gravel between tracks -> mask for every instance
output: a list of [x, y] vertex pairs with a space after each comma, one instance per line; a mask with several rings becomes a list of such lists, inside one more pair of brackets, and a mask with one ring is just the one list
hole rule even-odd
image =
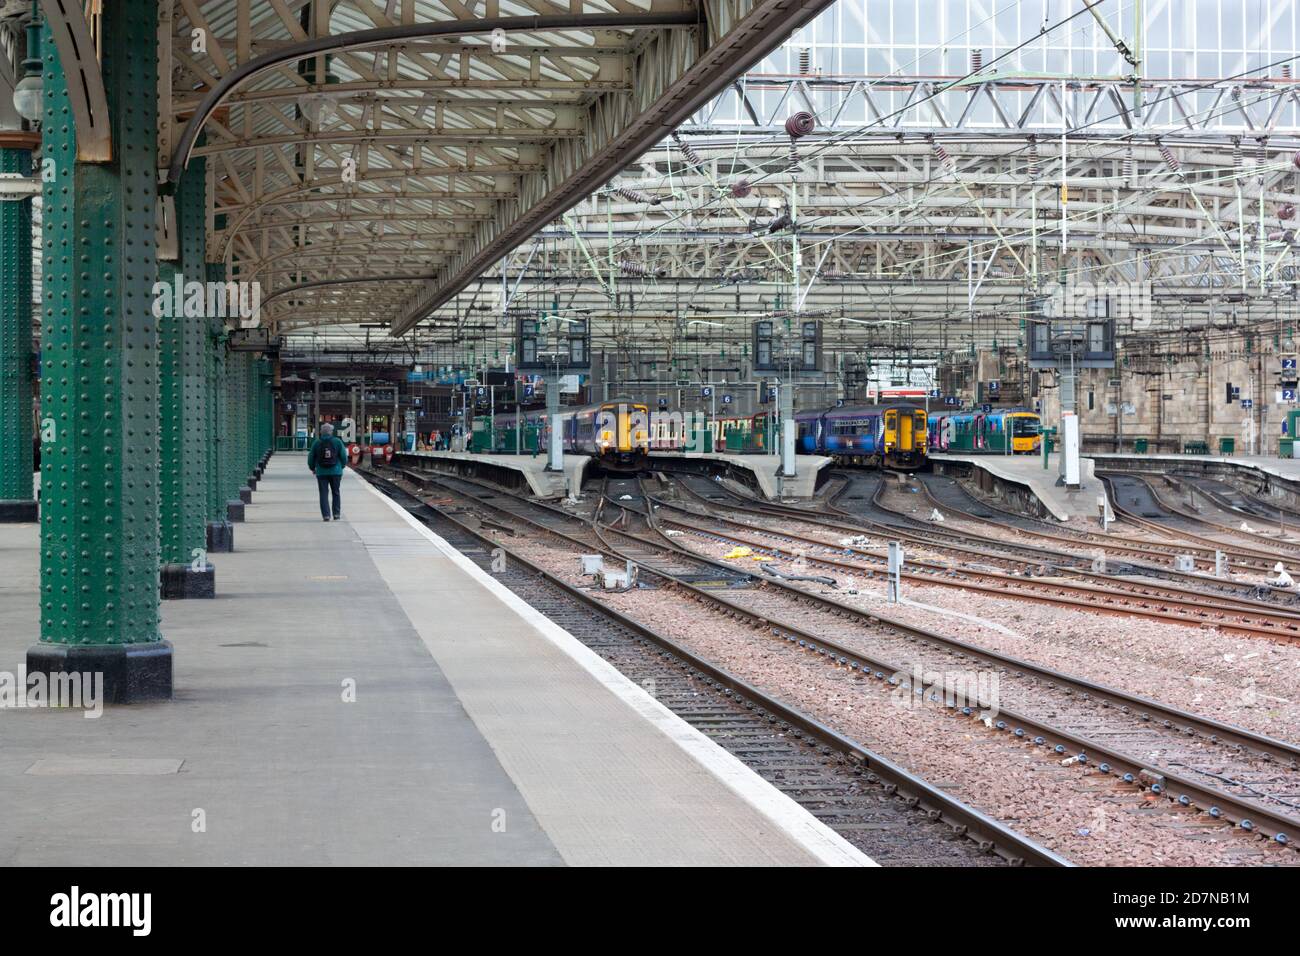
[[[1056, 756], [935, 708], [904, 706], [897, 691], [877, 682], [865, 682], [749, 627], [712, 613], [670, 591], [637, 590], [624, 593], [596, 592], [611, 605], [894, 760], [933, 783], [1079, 863], [1099, 865], [1236, 865], [1292, 862], [1294, 854], [1191, 813], [1182, 812], [1083, 766], [1062, 766]], [[573, 584], [582, 585], [576, 554], [537, 539], [507, 539], [512, 548]]]
[[[1211, 629], [1101, 615], [1054, 606], [999, 598], [963, 589], [904, 584], [904, 598], [942, 610], [886, 602], [882, 575], [856, 578], [857, 595], [834, 591], [835, 599], [998, 652], [1101, 683], [1273, 737], [1293, 740], [1300, 725], [1300, 697], [1294, 688], [1300, 677], [1300, 645], [1234, 636]], [[680, 535], [674, 542], [720, 561], [730, 546], [692, 535]], [[945, 611], [982, 619], [986, 624], [955, 618]], [[788, 562], [772, 562], [780, 570]]]

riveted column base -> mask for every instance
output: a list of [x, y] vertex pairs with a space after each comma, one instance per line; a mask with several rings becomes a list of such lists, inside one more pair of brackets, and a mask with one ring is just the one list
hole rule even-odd
[[247, 486], [243, 486], [238, 491], [240, 501], [246, 505], [252, 503], [252, 489]]
[[233, 525], [228, 521], [208, 522], [206, 529], [207, 537], [206, 541], [208, 553], [234, 553], [234, 534]]
[[245, 504], [243, 500], [238, 500], [232, 499], [227, 502], [227, 517], [229, 522], [243, 522], [245, 519]]
[[34, 500], [0, 500], [0, 523], [33, 523], [39, 521], [39, 513], [38, 502]]
[[166, 564], [160, 570], [160, 597], [165, 600], [180, 599], [210, 599], [216, 597], [215, 582], [215, 567], [208, 563], [202, 571], [196, 570], [189, 564]]
[[83, 687], [92, 687], [96, 674], [102, 674], [104, 702], [122, 704], [171, 699], [173, 688], [173, 644], [165, 641], [119, 645], [66, 645], [42, 643], [28, 649], [26, 660], [27, 674], [40, 673], [48, 676], [77, 673], [82, 675]]

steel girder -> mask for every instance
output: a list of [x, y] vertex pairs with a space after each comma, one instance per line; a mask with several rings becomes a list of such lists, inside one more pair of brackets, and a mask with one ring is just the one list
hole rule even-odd
[[1074, 139], [1133, 137], [1148, 140], [1158, 137], [1171, 142], [1225, 142], [1234, 137], [1285, 139], [1276, 146], [1300, 147], [1296, 124], [1300, 106], [1300, 84], [1291, 78], [1263, 77], [1202, 81], [1046, 75], [985, 73], [960, 82], [940, 77], [843, 77], [748, 75], [691, 117], [685, 127], [699, 133], [722, 131], [752, 135], [781, 134], [784, 119], [793, 110], [813, 111], [823, 129], [889, 135], [899, 132], [953, 137], [1009, 133], [1053, 137], [1068, 129]]

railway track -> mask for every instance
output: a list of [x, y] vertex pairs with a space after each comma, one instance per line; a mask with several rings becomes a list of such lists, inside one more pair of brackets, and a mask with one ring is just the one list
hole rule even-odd
[[[1217, 626], [1241, 635], [1287, 641], [1300, 640], [1300, 608], [1280, 607], [1275, 603], [1237, 597], [1238, 589], [1226, 589], [1229, 593], [1206, 594], [1204, 590], [1154, 582], [1133, 576], [1095, 572], [1082, 565], [1092, 558], [1078, 555], [1074, 566], [1050, 560], [1061, 555], [1031, 551], [1042, 563], [995, 555], [962, 541], [961, 533], [925, 526], [912, 532], [909, 527], [875, 524], [871, 530], [965, 565], [910, 561], [919, 579], [943, 587], [976, 587], [966, 582], [984, 580], [984, 588], [1006, 597], [1011, 589], [1026, 600], [1039, 600], [1099, 613], [1125, 614], [1193, 626]], [[718, 509], [727, 500], [735, 501], [739, 509], [822, 527], [832, 534], [853, 534], [862, 530], [804, 510], [773, 507], [743, 499], [720, 487], [712, 496], [700, 492], [700, 485], [717, 486], [702, 479], [679, 478], [676, 485], [706, 508]], [[788, 529], [765, 531], [807, 548], [833, 548], [880, 566], [885, 556], [833, 542], [795, 534]], [[1085, 583], [1074, 584], [1059, 579], [1067, 574]], [[766, 530], [732, 522], [748, 531]]]
[[[1174, 802], [1287, 845], [1300, 824], [1300, 806], [1289, 801], [1300, 789], [1300, 748], [1265, 737], [896, 621], [787, 583], [756, 578], [747, 586], [700, 587], [680, 578], [683, 573], [725, 581], [736, 569], [643, 534], [602, 523], [600, 510], [611, 504], [652, 527], [656, 520], [643, 502], [620, 502], [605, 495], [592, 520], [584, 520], [536, 502], [526, 502], [537, 510], [559, 515], [570, 528], [595, 529], [606, 555], [636, 562], [645, 574], [661, 578], [660, 586], [677, 587], [686, 598], [759, 629], [799, 653], [816, 655], [826, 666], [851, 673], [856, 681], [908, 685], [908, 673], [981, 666], [1007, 678], [1016, 710], [1003, 706], [988, 731], [1004, 732], [1032, 747], [1041, 747]], [[586, 533], [572, 535], [554, 523], [540, 524], [515, 511], [518, 520], [585, 550], [592, 544]], [[473, 483], [465, 479], [446, 479], [460, 483], [466, 495], [474, 500]], [[962, 714], [978, 720], [977, 709], [966, 707]]]
[[[878, 475], [852, 478], [825, 503], [827, 512], [861, 524], [851, 530], [871, 529], [933, 548], [941, 542], [945, 550], [983, 556], [986, 561], [999, 562], [999, 555], [1014, 555], [1026, 561], [1037, 559], [1043, 567], [1069, 569], [1072, 574], [1087, 578], [1092, 560], [1103, 554], [1111, 572], [1100, 577], [1115, 581], [1137, 576], [1164, 579], [1164, 587], [1192, 596], [1211, 593], [1245, 601], [1259, 607], [1300, 614], [1300, 595], [1265, 587], [1256, 582], [1216, 576], [1214, 552], [1160, 541], [1135, 543], [1113, 536], [1054, 526], [1040, 520], [1009, 512], [972, 497], [955, 483], [940, 496], [931, 482], [915, 474], [926, 503], [946, 514], [963, 517], [974, 523], [992, 521], [1016, 534], [1040, 539], [1054, 547], [1018, 543], [976, 533], [943, 528], [886, 508], [880, 501], [885, 489]], [[1150, 563], [1153, 553], [1174, 557], [1190, 553], [1205, 572], [1185, 572], [1169, 566]], [[808, 511], [741, 497], [729, 489], [720, 489], [748, 506], [775, 507], [778, 514], [799, 515]], [[866, 508], [848, 508], [846, 501], [870, 499]], [[1263, 561], [1250, 559], [1251, 568], [1263, 575]], [[861, 489], [865, 482], [872, 494], [848, 494]], [[1090, 547], [1094, 550], [1080, 554], [1063, 548], [1083, 550]]]
[[[473, 526], [447, 504], [432, 505], [390, 479], [371, 472], [365, 476], [468, 557], [642, 686], [652, 686], [655, 698], [744, 763], [854, 845], [884, 865], [1000, 866], [1004, 865], [1068, 866], [1070, 862], [939, 790], [913, 774], [556, 577], [498, 539]], [[492, 568], [491, 552], [500, 547], [510, 556], [504, 571]]]
[[[912, 582], [1058, 606], [1089, 613], [1135, 617], [1196, 627], [1212, 626], [1229, 633], [1300, 643], [1300, 614], [1283, 612], [1262, 603], [1227, 600], [1207, 600], [1204, 596], [1124, 578], [1088, 575], [1092, 583], [1074, 583], [1054, 577], [1043, 578], [978, 569], [963, 565], [911, 558], [902, 576]], [[702, 513], [657, 497], [660, 524], [668, 523], [682, 533], [705, 536], [758, 549], [775, 557], [793, 558], [841, 573], [869, 576], [885, 570], [886, 556], [862, 546], [842, 544], [827, 538], [811, 537], [788, 528], [758, 526], [731, 519], [707, 510]], [[663, 516], [663, 508], [679, 514], [676, 519]], [[697, 521], [705, 516], [713, 523], [706, 527]]]
[[[1192, 529], [1207, 524], [1203, 519], [1170, 514], [1175, 523], [1154, 520], [1138, 510], [1152, 513], [1152, 508], [1168, 515], [1155, 498], [1154, 492], [1132, 475], [1098, 472], [1097, 476], [1108, 486], [1116, 515], [1138, 528], [1172, 541], [1168, 544], [1152, 542], [1147, 546], [1165, 553], [1190, 554], [1199, 562], [1213, 568], [1216, 552], [1222, 552], [1233, 566], [1264, 574], [1270, 571], [1279, 557], [1280, 543], [1270, 539], [1260, 538], [1271, 549], [1263, 552], [1209, 537]], [[1225, 534], [1244, 536], [1245, 532], [1222, 529]], [[1150, 497], [1152, 504], [1144, 504], [1142, 498]], [[1138, 505], [1131, 505], [1136, 498]]]

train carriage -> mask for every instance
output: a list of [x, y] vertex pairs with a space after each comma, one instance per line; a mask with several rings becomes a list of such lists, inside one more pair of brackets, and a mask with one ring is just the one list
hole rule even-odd
[[959, 454], [1029, 454], [1037, 452], [1041, 446], [1041, 420], [1037, 414], [1020, 409], [957, 413], [937, 412], [930, 415], [928, 420], [929, 442], [932, 450]]
[[928, 439], [924, 410], [908, 403], [883, 406], [864, 406], [800, 412], [795, 415], [797, 433], [796, 448], [800, 453], [826, 455], [843, 464], [912, 469], [921, 467], [926, 460]]

